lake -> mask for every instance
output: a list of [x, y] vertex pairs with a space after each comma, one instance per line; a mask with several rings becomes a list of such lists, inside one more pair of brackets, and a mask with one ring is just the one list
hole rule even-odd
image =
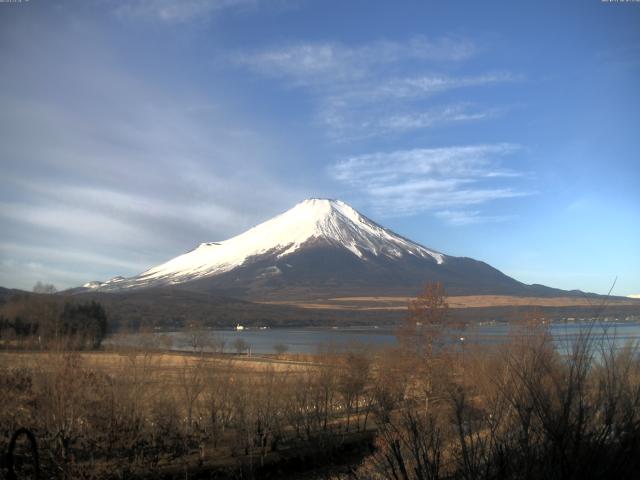
[[[343, 348], [353, 344], [359, 344], [374, 347], [392, 346], [397, 344], [394, 328], [369, 326], [365, 327], [289, 328], [246, 329], [242, 330], [228, 329], [207, 330], [196, 333], [196, 339], [203, 344], [205, 350], [212, 350], [223, 341], [225, 352], [235, 352], [239, 340], [250, 349], [251, 354], [274, 354], [276, 345], [285, 345], [289, 353], [316, 353], [323, 348]], [[618, 348], [630, 343], [640, 343], [640, 322], [590, 322], [558, 322], [551, 324], [550, 329], [557, 347], [561, 352], [566, 352], [580, 334], [590, 328], [594, 338], [608, 338]], [[151, 342], [179, 351], [188, 351], [193, 349], [194, 332], [186, 331], [160, 332], [153, 334], [131, 334], [111, 336], [104, 342], [108, 345], [137, 346]], [[468, 344], [496, 344], [506, 341], [509, 333], [513, 331], [510, 325], [503, 323], [493, 323], [473, 326], [461, 331], [449, 331], [445, 336], [452, 342]]]

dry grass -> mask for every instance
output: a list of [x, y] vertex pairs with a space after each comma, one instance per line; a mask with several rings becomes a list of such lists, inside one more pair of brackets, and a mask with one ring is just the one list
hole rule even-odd
[[636, 453], [640, 450], [640, 366], [637, 350], [618, 351], [584, 337], [564, 360], [552, 347], [546, 326], [523, 324], [514, 329], [510, 343], [499, 347], [473, 346], [440, 350], [422, 349], [410, 354], [407, 348], [375, 352], [355, 350], [310, 358], [282, 354], [280, 358], [248, 358], [243, 356], [186, 354], [156, 351], [72, 352], [0, 352], [1, 414], [0, 451], [6, 448], [7, 434], [24, 425], [34, 430], [42, 447], [44, 465], [51, 478], [171, 478], [232, 472], [228, 478], [256, 478], [270, 464], [277, 469], [293, 455], [300, 466], [308, 451], [317, 455], [342, 448], [348, 439], [371, 433], [371, 426], [377, 426], [376, 452], [356, 471], [357, 479], [391, 479], [393, 469], [404, 468], [402, 479], [533, 478], [602, 478], [601, 471], [618, 472], [621, 479], [640, 468]]
[[[457, 309], [461, 308], [502, 307], [508, 306], [521, 307], [590, 307], [598, 303], [592, 299], [572, 297], [524, 297], [501, 295], [471, 295], [469, 296], [449, 296], [447, 300], [450, 308]], [[260, 303], [278, 305], [289, 305], [309, 309], [357, 310], [361, 311], [378, 310], [390, 311], [395, 310], [401, 311], [405, 310], [412, 297], [394, 296], [373, 296], [369, 297], [340, 297], [325, 299], [317, 299], [313, 301], [300, 300], [266, 301]], [[621, 305], [640, 306], [640, 302], [635, 299], [608, 299], [607, 305]]]
[[[277, 358], [249, 358], [242, 356], [171, 353], [154, 350], [142, 351], [124, 350], [117, 352], [24, 351], [0, 352], [0, 452], [6, 451], [11, 433], [25, 426], [34, 433], [38, 441], [44, 478], [184, 478], [194, 473], [220, 475], [224, 478], [254, 478], [255, 471], [305, 454], [320, 458], [332, 455], [342, 443], [362, 433], [370, 408], [362, 406], [363, 390], [368, 383], [369, 365], [366, 354], [316, 357], [314, 364], [296, 356]], [[25, 465], [33, 465], [23, 453]], [[0, 478], [4, 472], [0, 464]]]
[[[154, 352], [151, 357], [153, 370], [160, 372], [169, 372], [179, 369], [203, 364], [208, 367], [219, 367], [224, 366], [237, 372], [247, 372], [260, 373], [266, 370], [278, 372], [304, 371], [314, 365], [307, 357], [305, 362], [293, 357], [280, 359], [276, 358], [262, 357], [255, 358], [231, 355], [219, 356], [204, 356], [196, 354], [176, 352]], [[129, 352], [90, 351], [74, 353], [87, 368], [95, 369], [110, 373], [127, 367], [133, 362], [140, 363], [147, 354], [133, 351]], [[46, 370], [53, 367], [66, 353], [44, 351], [40, 352], [28, 351], [0, 351], [0, 366], [16, 368], [38, 368]]]
[[357, 471], [356, 478], [364, 480], [377, 479], [415, 480], [576, 479], [640, 478], [640, 351], [635, 343], [618, 350], [612, 338], [601, 339], [586, 328], [564, 356], [556, 351], [546, 326], [527, 322], [514, 329], [509, 344], [489, 347], [479, 345], [451, 351], [438, 368], [430, 368], [438, 361], [437, 357], [419, 359], [413, 369], [426, 386], [433, 401], [426, 402], [417, 396], [408, 398], [385, 421], [380, 423], [376, 450]]

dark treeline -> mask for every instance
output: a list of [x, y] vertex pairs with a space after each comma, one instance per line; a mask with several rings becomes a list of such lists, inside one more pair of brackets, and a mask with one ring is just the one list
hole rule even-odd
[[[291, 305], [277, 305], [251, 302], [209, 293], [188, 291], [170, 287], [115, 292], [90, 292], [73, 294], [80, 301], [96, 301], [103, 305], [108, 315], [110, 330], [130, 332], [152, 328], [160, 328], [166, 330], [177, 330], [194, 323], [210, 328], [234, 327], [238, 323], [252, 327], [265, 325], [273, 327], [337, 326], [346, 325], [386, 325], [391, 326], [403, 321], [406, 312], [399, 310], [360, 310], [312, 309]], [[507, 321], [523, 317], [531, 307], [525, 306], [451, 308], [448, 312], [448, 320], [456, 322]], [[589, 318], [594, 315], [593, 306], [565, 306], [561, 307], [537, 307], [543, 317], [558, 319], [569, 317]], [[607, 316], [623, 319], [628, 316], [640, 318], [640, 305], [616, 305], [608, 305]]]
[[66, 298], [50, 294], [34, 294], [13, 295], [5, 304], [0, 306], [0, 341], [3, 347], [34, 348], [45, 348], [60, 347], [68, 349], [95, 349], [99, 347], [107, 332], [107, 316], [102, 305], [94, 301], [77, 303]]

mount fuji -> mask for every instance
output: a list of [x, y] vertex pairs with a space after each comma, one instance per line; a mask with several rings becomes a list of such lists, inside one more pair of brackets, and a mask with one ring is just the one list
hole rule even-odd
[[427, 281], [441, 281], [448, 293], [456, 295], [487, 294], [538, 296], [566, 295], [568, 292], [537, 285], [525, 285], [483, 262], [468, 258], [450, 256], [407, 239], [376, 223], [340, 200], [313, 199], [303, 201], [284, 213], [254, 227], [239, 235], [224, 241], [203, 243], [192, 250], [131, 278], [116, 277], [106, 282], [90, 282], [84, 285], [82, 291], [113, 292], [172, 286], [187, 290], [213, 292], [251, 299], [298, 298], [355, 295], [412, 295]]

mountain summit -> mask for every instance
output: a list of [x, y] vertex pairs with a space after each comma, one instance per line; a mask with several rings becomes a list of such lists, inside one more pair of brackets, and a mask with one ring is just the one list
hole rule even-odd
[[255, 257], [268, 254], [280, 260], [310, 244], [322, 241], [337, 248], [344, 248], [361, 259], [371, 255], [376, 256], [401, 257], [407, 255], [431, 259], [439, 264], [444, 262], [444, 255], [428, 249], [401, 237], [373, 222], [342, 201], [325, 199], [308, 199], [296, 205], [288, 211], [249, 230], [242, 234], [222, 242], [203, 243], [194, 250], [151, 269], [141, 274], [140, 279], [149, 281], [156, 280], [168, 281], [173, 283], [223, 273], [241, 265]]
[[131, 278], [118, 277], [98, 285], [92, 282], [91, 289], [107, 291], [174, 285], [189, 289], [222, 291], [246, 297], [351, 295], [412, 294], [423, 282], [437, 280], [443, 282], [451, 293], [533, 294], [532, 287], [522, 284], [484, 263], [472, 259], [449, 256], [411, 241], [381, 226], [340, 200], [312, 198], [302, 201], [286, 212], [260, 224], [239, 235], [224, 241], [203, 243], [193, 250]]

